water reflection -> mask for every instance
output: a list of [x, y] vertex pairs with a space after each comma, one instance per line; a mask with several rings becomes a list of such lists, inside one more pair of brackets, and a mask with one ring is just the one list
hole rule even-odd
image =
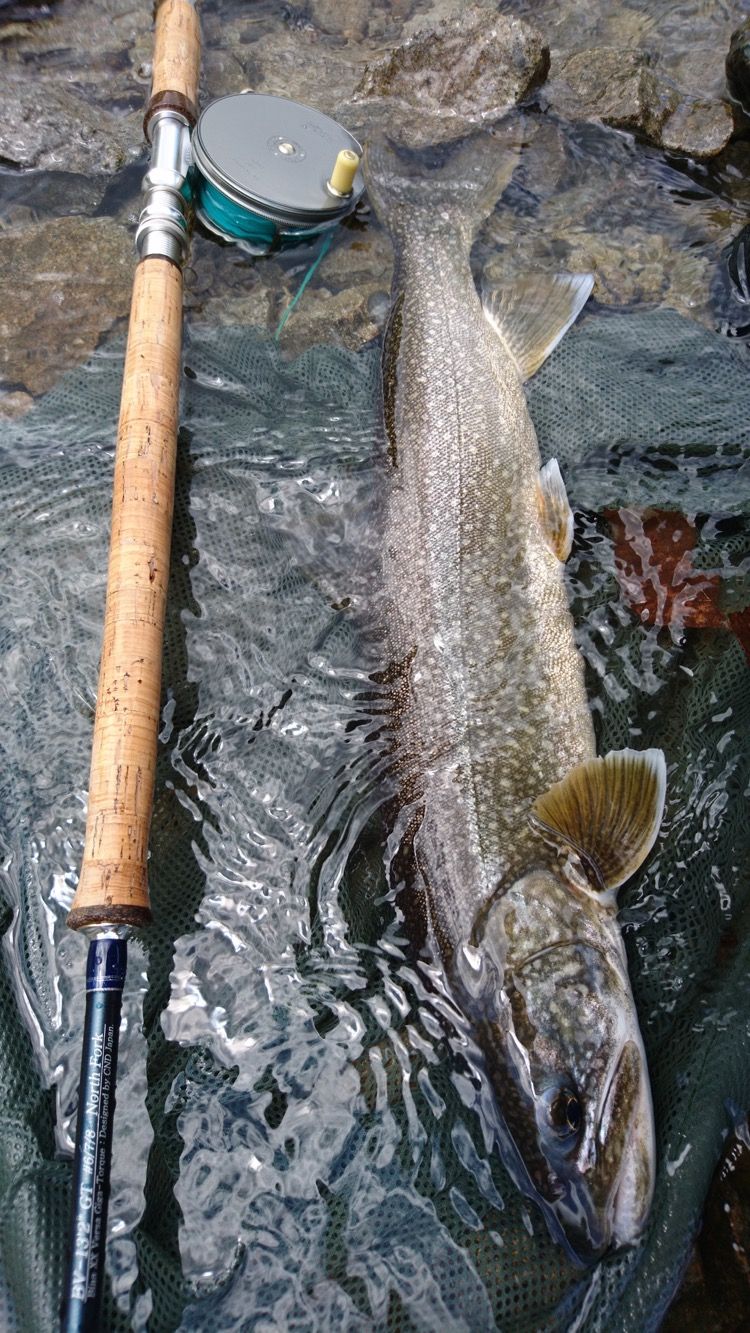
[[[717, 277], [721, 248], [746, 222], [747, 141], [737, 139], [710, 165], [669, 158], [625, 133], [536, 114], [529, 156], [474, 252], [477, 271], [596, 266], [599, 309], [559, 350], [559, 374], [529, 389], [544, 451], [566, 457], [570, 493], [582, 512], [568, 576], [601, 749], [664, 744], [671, 764], [665, 837], [622, 903], [624, 932], [654, 1078], [662, 1169], [651, 1230], [639, 1252], [609, 1260], [588, 1277], [571, 1269], [499, 1163], [497, 1117], [465, 1025], [420, 943], [399, 883], [398, 848], [405, 825], [390, 788], [389, 677], [377, 624], [374, 574], [383, 455], [375, 410], [378, 349], [311, 351], [291, 366], [265, 334], [196, 329], [187, 351], [181, 486], [178, 495], [160, 768], [151, 871], [157, 924], [131, 963], [123, 1027], [109, 1255], [116, 1304], [135, 1327], [403, 1328], [652, 1327], [676, 1283], [728, 1119], [722, 1105], [746, 1098], [748, 640], [741, 621], [748, 604], [746, 365], [703, 334], [726, 316]], [[0, 508], [8, 571], [3, 587], [3, 874], [8, 911], [4, 955], [12, 999], [34, 1044], [45, 1087], [55, 1088], [57, 1147], [68, 1147], [77, 1079], [85, 944], [62, 927], [81, 855], [120, 354], [103, 348], [83, 376], [3, 436]], [[718, 589], [723, 626], [637, 620], [618, 575], [616, 544], [604, 509], [655, 503], [701, 516], [692, 561]], [[57, 172], [1, 180], [5, 223], [99, 212], [127, 220], [134, 211], [135, 168], [109, 185]], [[263, 273], [199, 236], [190, 277], [190, 309], [229, 326], [247, 317], [247, 294], [299, 282], [301, 255], [273, 259]], [[336, 296], [385, 249], [373, 222], [342, 234], [319, 279]], [[684, 7], [626, 7], [638, 33], [686, 21]], [[291, 321], [286, 349], [334, 336], [323, 313], [319, 327]], [[580, 23], [615, 43], [628, 15], [591, 12]], [[649, 327], [641, 309], [666, 304], [698, 320]], [[54, 1151], [49, 1136], [24, 1140], [25, 1161]], [[55, 1295], [39, 1288], [36, 1326], [46, 1326]], [[370, 270], [368, 301], [382, 324], [385, 303]], [[65, 1208], [54, 1223], [59, 1276]], [[34, 1226], [52, 1213], [42, 1189]], [[266, 4], [255, 15], [272, 29], [277, 17]], [[311, 21], [290, 8], [285, 28]]]
[[[637, 1253], [606, 1261], [591, 1278], [572, 1270], [500, 1164], [497, 1115], [468, 1032], [438, 970], [421, 954], [397, 857], [409, 816], [392, 801], [389, 691], [399, 679], [383, 660], [374, 575], [382, 445], [374, 406], [378, 355], [317, 351], [290, 365], [267, 338], [241, 331], [195, 333], [187, 353], [184, 459], [177, 509], [159, 797], [154, 816], [152, 887], [159, 917], [142, 964], [131, 968], [118, 1113], [110, 1262], [116, 1298], [157, 1327], [242, 1327], [252, 1300], [253, 1319], [348, 1327], [416, 1318], [432, 1326], [485, 1328], [522, 1319], [563, 1327], [595, 1305], [611, 1312], [654, 1297]], [[664, 625], [639, 623], [622, 590], [611, 521], [598, 509], [580, 514], [569, 583], [602, 749], [665, 744], [672, 764], [665, 836], [623, 902], [624, 930], [654, 1078], [663, 1167], [651, 1234], [667, 1226], [677, 1256], [711, 1168], [723, 1098], [744, 1067], [736, 1051], [742, 951], [724, 946], [746, 906], [744, 797], [750, 701], [741, 628], [695, 629], [677, 617]], [[83, 945], [62, 926], [80, 854], [84, 800], [70, 775], [86, 773], [97, 616], [104, 575], [92, 573], [107, 524], [107, 453], [99, 445], [105, 382], [115, 409], [119, 364], [105, 357], [27, 425], [8, 449], [4, 503], [23, 555], [5, 588], [7, 735], [7, 880], [12, 896], [16, 991], [68, 1120], [77, 1076]], [[722, 615], [740, 614], [747, 600], [748, 520], [717, 517], [695, 525], [694, 567], [721, 583]], [[583, 462], [574, 486], [602, 489], [611, 474]], [[710, 1094], [698, 1127], [684, 1113], [692, 1087]], [[546, 402], [560, 398], [542, 379], [535, 404], [543, 440]], [[708, 1062], [699, 1072], [692, 1059], [699, 1042]], [[64, 706], [68, 728], [50, 724]], [[45, 497], [66, 476], [53, 506]]]

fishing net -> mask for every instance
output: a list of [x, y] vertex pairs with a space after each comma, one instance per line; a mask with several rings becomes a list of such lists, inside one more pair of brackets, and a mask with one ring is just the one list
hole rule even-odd
[[[160, 752], [150, 869], [155, 925], [131, 951], [115, 1126], [106, 1328], [135, 1329], [639, 1330], [657, 1327], [682, 1275], [722, 1143], [750, 1102], [750, 824], [745, 813], [750, 747], [750, 678], [741, 629], [750, 593], [750, 415], [746, 361], [724, 341], [671, 312], [589, 315], [566, 338], [528, 389], [544, 457], [558, 456], [579, 521], [568, 577], [601, 748], [663, 745], [670, 765], [665, 829], [648, 864], [622, 894], [622, 922], [654, 1087], [659, 1163], [654, 1209], [640, 1246], [583, 1271], [572, 1267], [492, 1152], [492, 1106], [462, 1043], [461, 1026], [433, 968], [415, 953], [385, 871], [398, 839], [384, 753], [389, 684], [375, 623], [378, 504], [386, 466], [377, 413], [378, 354], [317, 347], [288, 363], [268, 336], [249, 329], [193, 330], [186, 351]], [[120, 387], [121, 350], [103, 350], [0, 436], [2, 731], [0, 838], [3, 895], [0, 1016], [1, 1324], [8, 1330], [54, 1328], [61, 1288], [69, 1204], [69, 1149], [80, 1045], [85, 943], [63, 927], [81, 855], [104, 581], [113, 435]], [[627, 603], [605, 509], [678, 508], [692, 520], [691, 563], [715, 594], [712, 627], [650, 622]]]

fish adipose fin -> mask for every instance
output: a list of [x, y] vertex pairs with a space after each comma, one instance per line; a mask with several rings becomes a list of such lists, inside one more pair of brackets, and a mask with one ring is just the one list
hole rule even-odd
[[594, 282], [593, 274], [562, 274], [551, 277], [546, 274], [534, 274], [508, 286], [484, 288], [482, 301], [485, 315], [500, 338], [517, 367], [522, 380], [528, 380], [538, 370], [574, 322], [589, 298]]
[[557, 460], [553, 457], [540, 470], [537, 491], [537, 500], [540, 517], [546, 541], [552, 551], [562, 563], [568, 560], [572, 546], [574, 527], [574, 520], [567, 493]]
[[531, 820], [547, 840], [562, 850], [570, 849], [578, 855], [590, 887], [601, 894], [614, 898], [614, 892], [637, 870], [653, 847], [662, 819], [666, 789], [666, 762], [661, 749], [636, 750], [623, 749], [578, 765], [534, 803]]

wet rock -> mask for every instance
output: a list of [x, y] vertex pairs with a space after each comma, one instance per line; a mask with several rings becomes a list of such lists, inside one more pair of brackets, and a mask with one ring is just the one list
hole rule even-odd
[[553, 65], [552, 76], [546, 90], [546, 96], [554, 110], [571, 120], [597, 118], [616, 128], [641, 129], [650, 136], [657, 132], [659, 126], [676, 104], [661, 95], [647, 53], [643, 51], [622, 52], [616, 49], [599, 48], [574, 54]]
[[674, 111], [667, 118], [661, 127], [657, 142], [666, 150], [686, 155], [701, 160], [717, 156], [728, 144], [734, 129], [734, 122], [730, 108], [724, 102], [698, 99], [686, 99], [679, 102]]
[[750, 114], [750, 18], [732, 33], [729, 50], [726, 60], [726, 73], [730, 92], [742, 105], [745, 111]]
[[[290, 317], [282, 333], [282, 346], [299, 351], [314, 341], [329, 342], [355, 350], [374, 338], [382, 328], [383, 291], [389, 292], [392, 269], [392, 253], [389, 240], [381, 230], [362, 231], [342, 229]], [[298, 291], [304, 272], [296, 268], [275, 286], [279, 297], [277, 320]]]
[[352, 55], [350, 45], [326, 37], [312, 27], [291, 27], [278, 21], [247, 26], [247, 20], [222, 21], [220, 16], [206, 13], [203, 19], [204, 49], [202, 64], [202, 85], [215, 97], [238, 92], [247, 87], [256, 92], [287, 97], [309, 105], [346, 123], [340, 107], [352, 95], [360, 77], [361, 65]]
[[13, 39], [3, 42], [3, 76], [0, 82], [0, 155], [9, 165], [98, 174], [114, 171], [143, 152], [142, 116], [148, 89], [138, 72], [144, 50], [150, 54], [153, 46], [152, 15], [149, 6], [134, 6], [127, 0], [103, 0], [95, 5], [83, 0], [78, 5], [59, 4], [49, 22], [33, 25]]
[[391, 132], [397, 127], [399, 136], [409, 147], [459, 137], [478, 125], [489, 125], [499, 120], [545, 79], [549, 65], [549, 50], [540, 34], [525, 21], [473, 7], [457, 17], [441, 22], [434, 30], [416, 34], [380, 61], [368, 65], [352, 100], [378, 107]]
[[727, 94], [725, 64], [723, 56], [726, 46], [717, 33], [716, 45], [707, 46], [692, 42], [690, 47], [679, 52], [662, 53], [657, 51], [656, 62], [662, 75], [669, 79], [685, 96], [697, 100], [705, 99], [722, 100]]
[[554, 64], [546, 95], [552, 108], [570, 120], [599, 119], [611, 126], [641, 133], [655, 145], [701, 159], [717, 155], [728, 143], [733, 131], [733, 120], [729, 106], [717, 99], [699, 99], [683, 92], [662, 74], [647, 51], [602, 47], [573, 54]]
[[273, 332], [279, 319], [274, 317], [277, 303], [273, 294], [267, 286], [256, 284], [248, 286], [247, 290], [234, 293], [230, 296], [207, 296], [198, 306], [187, 303], [186, 310], [192, 315], [199, 314], [201, 321], [205, 321], [210, 327], [252, 327], [261, 328], [268, 332]]
[[24, 23], [51, 18], [54, 1], [47, 3], [43, 0], [18, 0], [14, 3], [7, 0], [0, 9], [0, 23], [4, 24]]
[[497, 226], [496, 234], [505, 247], [486, 263], [485, 274], [488, 283], [513, 281], [514, 277], [544, 268], [551, 274], [562, 271], [594, 273], [593, 297], [603, 305], [620, 308], [636, 305], [667, 306], [701, 318], [706, 312], [712, 263], [705, 256], [691, 250], [675, 249], [672, 239], [657, 233], [647, 233], [637, 226], [625, 227], [614, 231], [588, 230], [589, 226], [552, 218], [543, 229], [520, 230], [517, 220], [505, 219], [503, 232]]
[[684, 250], [677, 255], [673, 254], [671, 264], [665, 259], [666, 272], [668, 281], [665, 298], [662, 303], [693, 317], [700, 319], [710, 327], [714, 328], [715, 322], [709, 296], [711, 278], [715, 265], [706, 255]]
[[[359, 226], [340, 230], [288, 320], [282, 334], [282, 347], [299, 351], [314, 341], [329, 342], [354, 349], [371, 340], [382, 325], [383, 293], [389, 290], [392, 265], [390, 242], [381, 230], [364, 231]], [[202, 237], [196, 237], [185, 281], [185, 307], [191, 316], [219, 325], [253, 325], [274, 334], [284, 313], [296, 295], [308, 269], [318, 254], [317, 246], [302, 247], [280, 257], [252, 258], [238, 247], [219, 247]]]
[[[185, 280], [185, 310], [192, 325], [197, 319], [212, 326], [253, 326], [275, 335], [283, 316], [297, 294], [308, 267], [317, 253], [312, 247], [299, 252], [296, 263], [291, 257], [252, 259], [235, 247], [218, 248], [205, 239], [194, 250]], [[359, 257], [359, 277], [352, 277], [347, 270], [347, 255], [351, 253], [346, 241], [329, 252], [287, 320], [279, 339], [283, 350], [293, 356], [318, 341], [357, 350], [377, 335], [384, 287], [388, 288], [391, 264], [388, 243], [381, 233], [376, 233], [379, 260], [370, 254], [367, 246]], [[357, 251], [353, 251], [353, 268], [357, 268]]]
[[75, 90], [57, 84], [41, 83], [24, 73], [8, 75], [7, 70], [0, 89], [0, 157], [15, 168], [40, 168], [93, 174], [114, 173], [127, 163], [139, 157], [143, 151], [142, 112], [120, 116], [93, 104]]
[[338, 0], [309, 0], [308, 8], [314, 25], [327, 33], [340, 36], [350, 40], [362, 41], [367, 32], [371, 9], [370, 0], [346, 0], [346, 4]]
[[24, 36], [26, 31], [22, 23], [14, 21], [6, 23], [0, 22], [0, 42], [10, 44], [16, 38]]
[[30, 395], [22, 391], [12, 391], [6, 392], [0, 389], [0, 417], [8, 419], [16, 418], [25, 414], [33, 405], [34, 400]]
[[278, 290], [284, 275], [273, 258], [260, 261], [250, 258], [239, 246], [221, 245], [199, 234], [194, 234], [189, 258], [184, 277], [184, 308], [189, 321], [196, 319], [216, 325], [237, 325], [246, 324], [270, 330], [273, 326], [274, 294]]
[[109, 184], [107, 176], [83, 177], [79, 174], [60, 172], [7, 172], [0, 174], [0, 227], [10, 227], [54, 217], [69, 215], [90, 215], [99, 207]]
[[64, 371], [86, 360], [104, 332], [129, 310], [134, 263], [132, 235], [109, 219], [62, 218], [4, 231], [0, 274], [0, 381], [9, 391], [39, 394], [52, 386]]
[[365, 283], [356, 288], [333, 292], [323, 287], [317, 290], [310, 299], [301, 302], [294, 310], [281, 335], [280, 346], [294, 356], [315, 343], [333, 344], [356, 350], [378, 335], [380, 329], [373, 311], [377, 311], [377, 297], [381, 290], [376, 283]]
[[390, 242], [382, 231], [372, 229], [360, 230], [358, 225], [356, 229], [342, 228], [322, 263], [319, 273], [323, 284], [333, 289], [354, 286], [364, 282], [373, 281], [379, 282], [381, 286], [389, 287], [392, 269], [392, 252]]

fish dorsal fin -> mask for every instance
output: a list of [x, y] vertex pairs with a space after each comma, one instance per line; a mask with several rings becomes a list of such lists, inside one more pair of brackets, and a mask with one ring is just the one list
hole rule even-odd
[[527, 380], [537, 371], [576, 319], [589, 297], [595, 280], [592, 274], [534, 274], [516, 281], [510, 286], [485, 287], [483, 291], [483, 306], [486, 317], [499, 336], [516, 365], [522, 380]]
[[577, 854], [590, 887], [601, 894], [610, 896], [639, 868], [654, 844], [662, 818], [666, 788], [666, 762], [661, 749], [636, 750], [623, 749], [578, 765], [534, 803], [531, 820], [547, 840], [562, 850], [568, 849]]
[[569, 557], [573, 542], [574, 520], [567, 493], [557, 460], [553, 457], [540, 469], [537, 493], [538, 508], [545, 537], [550, 548], [563, 564]]

